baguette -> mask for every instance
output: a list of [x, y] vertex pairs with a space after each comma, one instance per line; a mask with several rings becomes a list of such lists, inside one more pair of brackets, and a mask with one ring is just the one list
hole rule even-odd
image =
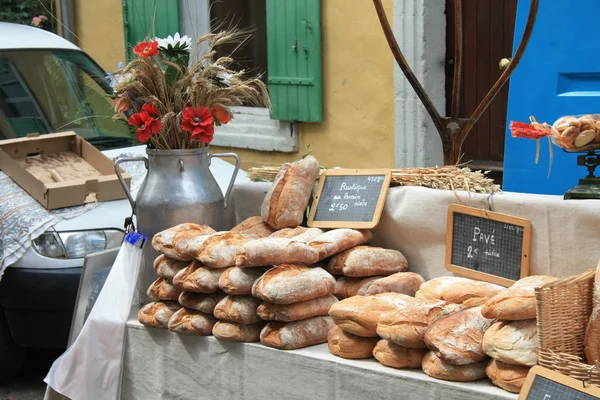
[[256, 281], [252, 288], [252, 295], [262, 300], [278, 304], [290, 304], [308, 300], [332, 294], [335, 288], [335, 279], [323, 269], [319, 267], [315, 267], [311, 268], [298, 265], [283, 264], [272, 268]]
[[330, 259], [327, 266], [327, 271], [335, 275], [341, 275], [355, 277], [362, 277], [382, 275], [388, 275], [400, 272], [405, 272], [408, 268], [408, 264], [406, 259], [402, 253], [396, 250], [365, 246], [357, 246], [337, 254]]

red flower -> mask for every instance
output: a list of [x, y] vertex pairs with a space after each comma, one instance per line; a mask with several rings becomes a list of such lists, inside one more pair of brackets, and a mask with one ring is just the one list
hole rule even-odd
[[142, 107], [142, 112], [144, 112], [148, 113], [151, 117], [156, 118], [157, 118], [159, 114], [158, 111], [154, 105], [150, 103], [145, 103]]
[[203, 142], [208, 144], [212, 141], [214, 133], [214, 119], [210, 111], [207, 107], [201, 106], [196, 109], [192, 107], [188, 107], [183, 110], [183, 119], [181, 125], [181, 129], [192, 133], [191, 138], [194, 139], [198, 139]]
[[126, 94], [122, 93], [120, 94], [119, 94], [117, 98], [113, 99], [113, 104], [116, 112], [121, 113], [125, 112], [125, 111], [129, 110], [130, 106], [130, 102], [129, 99]]
[[132, 115], [128, 121], [130, 125], [137, 127], [136, 133], [136, 137], [139, 142], [144, 143], [148, 141], [152, 135], [159, 133], [163, 125], [161, 121], [157, 119], [152, 117], [148, 112], [144, 111]]
[[144, 58], [156, 55], [158, 54], [158, 43], [157, 41], [153, 41], [151, 42], [141, 42], [133, 49], [133, 53]]
[[219, 106], [215, 106], [212, 111], [212, 113], [215, 119], [221, 124], [227, 124], [232, 118], [223, 108]]

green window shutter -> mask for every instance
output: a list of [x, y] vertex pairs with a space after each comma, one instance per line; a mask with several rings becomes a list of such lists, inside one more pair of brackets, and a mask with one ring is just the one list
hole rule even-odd
[[320, 0], [266, 0], [267, 8], [268, 85], [272, 104], [272, 113], [271, 118], [280, 120], [312, 122], [322, 122], [322, 96]]
[[133, 55], [132, 50], [136, 44], [149, 38], [159, 37], [163, 38], [169, 35], [173, 35], [180, 30], [179, 5], [179, 1], [169, 0], [123, 0], [123, 17], [127, 60], [130, 61]]

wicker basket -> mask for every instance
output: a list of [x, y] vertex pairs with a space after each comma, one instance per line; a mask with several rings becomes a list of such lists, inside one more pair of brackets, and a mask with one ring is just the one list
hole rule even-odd
[[592, 311], [595, 269], [591, 269], [583, 274], [555, 281], [544, 285], [536, 289], [535, 293], [536, 297], [538, 334], [540, 344], [539, 365], [600, 387], [600, 369], [584, 363], [584, 341], [585, 331]]

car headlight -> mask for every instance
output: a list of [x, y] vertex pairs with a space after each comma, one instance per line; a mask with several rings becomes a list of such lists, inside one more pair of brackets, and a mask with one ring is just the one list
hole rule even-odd
[[58, 232], [46, 232], [33, 241], [33, 247], [41, 255], [52, 258], [72, 259], [83, 258], [90, 254], [120, 246], [124, 233], [116, 229], [109, 229], [105, 230], [80, 231]]

